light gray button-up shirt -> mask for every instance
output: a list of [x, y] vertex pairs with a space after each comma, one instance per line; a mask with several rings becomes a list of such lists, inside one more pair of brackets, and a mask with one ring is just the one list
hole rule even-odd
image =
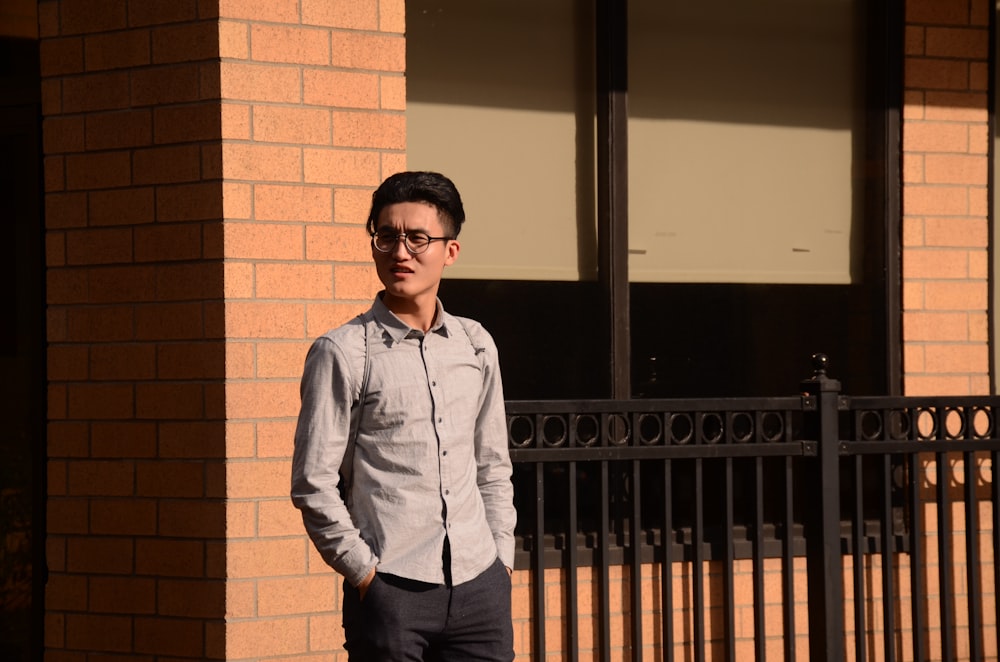
[[[513, 566], [515, 514], [501, 377], [494, 340], [480, 324], [446, 314], [439, 300], [435, 326], [426, 334], [403, 323], [377, 297], [370, 312], [316, 339], [307, 356], [301, 384], [302, 404], [295, 436], [291, 497], [302, 513], [306, 529], [325, 561], [357, 586], [371, 570], [442, 585], [445, 580], [442, 556], [446, 535], [450, 544], [452, 582], [457, 585], [476, 577], [498, 558], [509, 567]], [[365, 364], [365, 324], [368, 328], [369, 374], [364, 402], [359, 405]], [[353, 423], [358, 427], [352, 454], [348, 449]], [[344, 472], [345, 496], [337, 489]]]

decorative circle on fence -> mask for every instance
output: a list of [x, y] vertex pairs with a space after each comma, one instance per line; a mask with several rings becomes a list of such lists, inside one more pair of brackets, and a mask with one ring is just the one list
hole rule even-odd
[[951, 440], [961, 439], [965, 437], [966, 425], [962, 409], [951, 407], [944, 408], [943, 418], [944, 422], [943, 427], [947, 438]]
[[534, 438], [534, 425], [532, 419], [528, 416], [518, 415], [511, 417], [508, 421], [508, 437], [512, 446], [516, 448], [529, 448]]
[[859, 427], [858, 433], [861, 438], [866, 441], [871, 441], [880, 439], [883, 433], [882, 418], [879, 412], [871, 410], [865, 410], [859, 413], [858, 427]]
[[607, 420], [607, 428], [606, 432], [609, 445], [618, 446], [628, 445], [627, 444], [631, 435], [628, 419], [624, 414], [609, 414]]
[[905, 440], [909, 438], [912, 430], [912, 424], [909, 412], [905, 410], [892, 410], [889, 414], [888, 437], [893, 440]]
[[547, 447], [560, 447], [566, 445], [568, 437], [568, 429], [566, 421], [562, 416], [552, 415], [543, 416], [541, 434], [543, 444]]
[[725, 427], [721, 416], [716, 413], [708, 413], [703, 416], [702, 423], [702, 438], [706, 444], [715, 444], [722, 440], [725, 431]]
[[595, 444], [599, 439], [599, 432], [600, 428], [597, 417], [589, 414], [577, 416], [575, 422], [575, 439], [576, 445], [580, 446], [589, 447]]
[[677, 414], [670, 414], [668, 423], [670, 444], [682, 445], [690, 443], [693, 437], [694, 425], [690, 414], [683, 413]]
[[746, 412], [737, 412], [731, 415], [730, 422], [731, 432], [733, 440], [737, 443], [745, 443], [751, 441], [754, 435], [754, 419], [752, 415]]
[[785, 433], [785, 425], [783, 417], [777, 412], [770, 411], [762, 413], [760, 425], [760, 432], [763, 439], [768, 442], [776, 442], [781, 440]]
[[650, 413], [643, 413], [638, 416], [637, 427], [637, 434], [640, 444], [648, 446], [657, 444], [663, 439], [663, 421], [659, 415]]
[[980, 406], [972, 407], [970, 420], [972, 425], [972, 434], [975, 438], [982, 439], [988, 439], [993, 436], [994, 426], [993, 414], [992, 409]]

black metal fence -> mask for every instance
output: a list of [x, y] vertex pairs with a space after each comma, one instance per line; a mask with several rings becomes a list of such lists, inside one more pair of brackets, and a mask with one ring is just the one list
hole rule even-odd
[[[733, 660], [751, 651], [755, 659], [866, 660], [982, 659], [997, 656], [998, 590], [1000, 583], [1000, 494], [992, 473], [1000, 452], [997, 428], [1000, 397], [847, 397], [819, 361], [814, 376], [801, 384], [801, 394], [792, 397], [685, 400], [507, 402], [507, 418], [519, 511], [518, 566], [532, 570], [532, 659], [545, 660], [558, 639], [564, 659], [656, 659]], [[737, 566], [751, 568], [751, 598], [737, 589]], [[682, 565], [689, 574], [683, 596], [678, 596], [674, 576]], [[615, 632], [612, 615], [628, 619], [624, 635]], [[555, 590], [544, 587], [552, 569], [559, 569]], [[683, 628], [677, 625], [676, 613], [683, 607], [689, 614]], [[752, 605], [752, 627], [737, 615]], [[580, 572], [593, 579], [581, 594]], [[556, 606], [559, 619], [545, 618]]]

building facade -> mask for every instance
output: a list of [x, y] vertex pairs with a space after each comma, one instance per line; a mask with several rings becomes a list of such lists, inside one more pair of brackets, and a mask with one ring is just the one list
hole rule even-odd
[[[315, 553], [287, 496], [301, 363], [312, 339], [366, 309], [378, 289], [364, 225], [371, 193], [384, 177], [407, 168], [441, 168], [469, 195], [468, 262], [444, 286], [445, 305], [483, 320], [496, 335], [514, 399], [793, 393], [817, 342], [835, 347], [831, 372], [868, 394], [995, 394], [994, 206], [995, 8], [983, 0], [904, 0], [898, 4], [814, 2], [818, 25], [777, 1], [754, 13], [731, 5], [729, 16], [640, 3], [572, 3], [479, 3], [307, 0], [39, 0], [0, 13], [11, 58], [5, 142], [25, 158], [6, 166], [19, 240], [8, 249], [18, 269], [7, 383], [34, 384], [7, 397], [24, 430], [4, 442], [21, 468], [4, 475], [4, 496], [32, 494], [19, 534], [9, 528], [7, 550], [30, 539], [34, 592], [5, 610], [34, 613], [35, 635], [5, 633], [26, 659], [69, 662], [105, 660], [343, 660], [339, 580]], [[530, 658], [532, 577], [520, 568], [514, 574], [515, 636], [519, 659]], [[614, 651], [630, 656], [624, 637]]]

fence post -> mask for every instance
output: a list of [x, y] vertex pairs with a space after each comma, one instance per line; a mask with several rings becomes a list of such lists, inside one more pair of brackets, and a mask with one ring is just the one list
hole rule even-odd
[[844, 658], [844, 604], [843, 571], [840, 536], [840, 455], [839, 414], [841, 399], [840, 382], [826, 376], [827, 356], [816, 353], [813, 357], [814, 375], [801, 383], [805, 394], [815, 398], [816, 408], [810, 424], [805, 432], [818, 442], [817, 460], [806, 464], [806, 493], [808, 518], [806, 526], [809, 640], [810, 661], [841, 662]]

